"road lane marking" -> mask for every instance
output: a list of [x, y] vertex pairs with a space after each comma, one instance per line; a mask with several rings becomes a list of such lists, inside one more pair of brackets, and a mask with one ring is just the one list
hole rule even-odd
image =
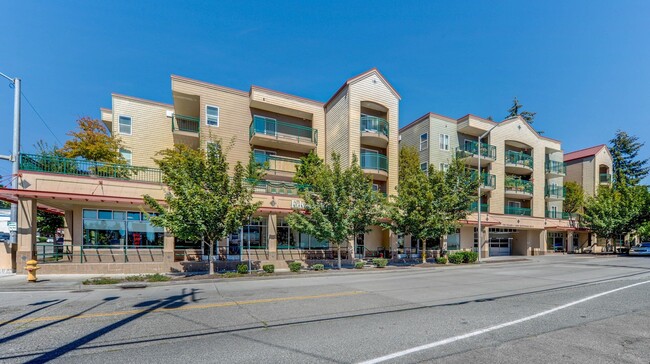
[[[7, 324], [32, 323], [35, 322], [54, 321], [68, 319], [80, 319], [119, 316], [135, 314], [146, 312], [161, 312], [182, 311], [203, 309], [228, 307], [246, 305], [292, 301], [297, 301], [326, 298], [331, 298], [344, 297], [365, 294], [368, 292], [362, 291], [350, 291], [316, 295], [295, 296], [240, 301], [232, 301], [208, 304], [192, 305], [179, 307], [161, 308], [150, 310], [146, 308], [131, 310], [83, 314], [78, 316], [72, 315], [48, 316], [32, 318], [28, 318], [12, 321], [0, 321], [0, 325]], [[170, 302], [170, 304], [174, 304], [178, 302]]]
[[362, 362], [358, 364], [375, 364], [402, 357], [407, 355], [445, 345], [472, 337], [480, 335], [541, 317], [567, 308], [576, 305], [613, 293], [630, 288], [649, 283], [650, 281], [644, 281], [597, 294], [575, 301], [529, 316], [512, 321], [493, 326], [465, 334], [456, 336], [442, 340], [404, 350]]

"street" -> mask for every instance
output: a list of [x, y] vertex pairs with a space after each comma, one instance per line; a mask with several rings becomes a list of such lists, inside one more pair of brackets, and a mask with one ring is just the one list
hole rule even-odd
[[270, 279], [185, 282], [130, 290], [89, 287], [73, 291], [35, 291], [5, 292], [0, 288], [0, 362], [120, 363], [213, 362], [241, 363], [264, 362], [326, 363], [388, 362], [394, 363], [437, 362], [453, 363], [480, 362], [516, 363], [579, 362], [602, 363], [650, 363], [650, 259], [642, 257], [604, 257], [564, 255], [560, 256], [532, 257], [526, 261], [429, 268], [353, 271], [348, 274], [305, 276]]

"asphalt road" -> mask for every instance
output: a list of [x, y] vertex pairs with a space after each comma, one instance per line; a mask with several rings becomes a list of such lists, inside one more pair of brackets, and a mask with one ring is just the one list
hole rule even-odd
[[425, 269], [414, 268], [389, 271], [373, 270], [342, 275], [184, 284], [148, 288], [140, 290], [99, 289], [92, 290], [0, 293], [0, 362], [121, 363], [213, 362], [236, 363], [265, 362], [319, 363], [324, 362], [356, 363], [364, 361], [398, 363], [427, 362], [463, 363], [470, 362], [512, 363], [650, 363], [650, 258], [600, 258], [567, 255], [536, 258], [532, 261]]

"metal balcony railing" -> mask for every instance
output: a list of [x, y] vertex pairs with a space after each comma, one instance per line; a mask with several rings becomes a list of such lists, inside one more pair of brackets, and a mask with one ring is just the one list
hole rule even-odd
[[[483, 187], [491, 188], [495, 188], [496, 186], [496, 176], [492, 174], [485, 173], [481, 173], [481, 182]], [[474, 180], [476, 177], [478, 172], [473, 170], [471, 173], [471, 176]]]
[[556, 185], [547, 185], [545, 188], [545, 195], [546, 197], [555, 198], [564, 198], [566, 190], [565, 187]]
[[[464, 140], [464, 144], [457, 149], [457, 157], [467, 157], [472, 155], [477, 156], [479, 152], [478, 143], [477, 141], [468, 140]], [[488, 159], [496, 159], [496, 147], [492, 145], [485, 143], [481, 143], [481, 157]]]
[[505, 191], [512, 191], [520, 193], [533, 194], [533, 183], [530, 181], [523, 180], [516, 178], [506, 177], [505, 184]]
[[254, 116], [253, 120], [249, 128], [249, 141], [254, 136], [259, 134], [274, 137], [279, 140], [295, 141], [296, 143], [309, 142], [316, 144], [318, 143], [318, 131], [310, 127], [289, 123], [266, 117]]
[[571, 218], [571, 214], [566, 212], [556, 211], [547, 210], [546, 212], [546, 216], [547, 218], [562, 219], [569, 219]]
[[513, 215], [530, 216], [531, 216], [531, 209], [529, 208], [514, 207], [510, 206], [505, 206], [505, 214]]
[[612, 179], [612, 175], [607, 173], [601, 173], [599, 176], [600, 183], [603, 184], [607, 184], [611, 183]]
[[199, 133], [200, 119], [195, 117], [188, 116], [177, 114], [172, 114], [172, 131], [178, 130], [181, 131], [186, 132]]
[[509, 150], [507, 150], [505, 156], [506, 166], [507, 164], [530, 168], [532, 169], [534, 165], [532, 156], [526, 153]]
[[388, 160], [386, 156], [381, 154], [369, 152], [362, 152], [360, 155], [360, 164], [362, 169], [369, 169], [381, 171], [388, 172]]
[[65, 175], [106, 178], [126, 180], [142, 182], [157, 183], [162, 183], [162, 175], [161, 170], [147, 167], [140, 167], [123, 164], [118, 164], [90, 161], [82, 159], [74, 159], [47, 155], [21, 154], [19, 161], [19, 169], [26, 171], [31, 171]]
[[362, 114], [361, 113], [360, 124], [360, 128], [361, 132], [366, 132], [380, 134], [388, 137], [389, 133], [389, 125], [386, 119], [378, 117]]
[[[472, 202], [470, 206], [470, 211], [475, 212], [479, 211], [478, 210], [478, 203], [476, 202]], [[481, 212], [488, 212], [489, 210], [489, 204], [481, 203]]]
[[546, 173], [551, 173], [561, 175], [565, 175], [566, 173], [566, 167], [565, 163], [557, 161], [547, 160], [545, 164]]

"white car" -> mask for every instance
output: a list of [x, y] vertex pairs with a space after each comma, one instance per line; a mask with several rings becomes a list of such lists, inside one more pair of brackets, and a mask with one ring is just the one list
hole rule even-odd
[[646, 255], [650, 256], [650, 242], [644, 242], [632, 247], [629, 251], [629, 255]]

